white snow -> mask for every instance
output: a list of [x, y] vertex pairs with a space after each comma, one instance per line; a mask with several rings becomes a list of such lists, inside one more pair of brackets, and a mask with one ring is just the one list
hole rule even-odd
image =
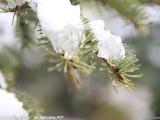
[[15, 45], [14, 47], [16, 47], [15, 42], [16, 44], [17, 40], [15, 39], [14, 30], [14, 26], [12, 26], [13, 13], [0, 13], [0, 48], [1, 50], [2, 46], [10, 46]]
[[93, 21], [89, 23], [98, 41], [98, 47], [99, 51], [98, 53], [98, 57], [100, 57], [110, 60], [118, 60], [124, 57], [125, 57], [125, 49], [123, 45], [122, 40], [120, 36], [113, 35], [109, 30], [105, 30], [105, 23], [101, 20], [96, 20], [98, 21]]
[[0, 90], [0, 119], [3, 117], [14, 117], [12, 116], [16, 117], [14, 116], [19, 117], [27, 117], [28, 115], [28, 114], [23, 108], [23, 104], [19, 101], [17, 99], [13, 93], [10, 93], [5, 90], [1, 89]]
[[5, 89], [7, 88], [7, 84], [3, 75], [0, 70], [0, 88]]
[[[23, 108], [23, 104], [19, 101], [17, 99], [14, 93], [11, 93], [5, 90], [7, 87], [7, 82], [6, 84], [5, 79], [1, 72], [0, 73], [0, 87], [1, 85], [0, 92], [0, 120], [4, 119], [7, 120], [11, 120], [11, 119], [13, 120], [17, 118], [19, 119], [22, 118], [22, 120], [26, 119], [25, 120], [29, 117], [28, 116], [27, 110], [26, 112]], [[16, 118], [13, 118], [14, 117]]]
[[64, 52], [66, 60], [67, 59], [69, 59], [73, 57], [77, 53], [77, 49], [80, 41], [80, 36], [82, 31], [83, 25], [80, 18], [80, 6], [72, 6], [69, 0], [57, 0], [37, 0], [38, 3], [37, 6], [38, 17], [40, 21], [42, 27], [44, 31], [48, 37], [51, 41], [54, 49], [57, 53], [62, 53]]

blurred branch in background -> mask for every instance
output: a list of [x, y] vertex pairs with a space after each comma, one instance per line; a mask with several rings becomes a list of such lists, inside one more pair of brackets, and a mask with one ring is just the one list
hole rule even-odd
[[[89, 2], [93, 2], [93, 1], [97, 3], [101, 3], [101, 5], [105, 6], [103, 7], [108, 7], [108, 6], [116, 10], [122, 17], [126, 18], [126, 20], [128, 20], [132, 23], [133, 23], [135, 27], [140, 28], [146, 24], [145, 21], [147, 19], [147, 15], [144, 11], [143, 8], [138, 0], [97, 0], [99, 1], [93, 0], [82, 0], [76, 1], [78, 0], [72, 0], [73, 4], [77, 3], [77, 5], [80, 1], [80, 3]], [[99, 7], [98, 5], [97, 7]]]
[[160, 5], [160, 1], [158, 0], [138, 0], [142, 3], [144, 3], [155, 4]]
[[121, 15], [125, 17], [132, 23], [136, 26], [135, 27], [139, 28], [142, 26], [140, 25], [145, 25], [145, 21], [143, 21], [147, 19], [146, 13], [143, 10], [143, 8], [140, 3], [136, 0], [101, 0], [101, 2], [105, 5], [107, 5], [113, 8]]

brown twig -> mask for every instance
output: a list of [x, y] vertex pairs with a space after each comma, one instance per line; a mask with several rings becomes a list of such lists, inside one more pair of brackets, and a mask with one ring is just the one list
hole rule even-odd
[[106, 59], [102, 58], [103, 60], [109, 68], [112, 73], [113, 74], [117, 77], [120, 82], [121, 80], [122, 82], [123, 78], [119, 70], [120, 69], [116, 67], [109, 63]]

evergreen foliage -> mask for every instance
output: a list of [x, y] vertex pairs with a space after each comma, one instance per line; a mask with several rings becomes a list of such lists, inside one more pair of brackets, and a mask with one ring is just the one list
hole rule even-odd
[[[84, 27], [83, 32], [81, 36], [82, 40], [79, 45], [78, 55], [72, 59], [65, 59], [63, 54], [57, 54], [53, 49], [52, 45], [50, 41], [44, 33], [38, 20], [36, 11], [32, 10], [31, 5], [30, 7], [29, 2], [25, 2], [24, 4], [15, 6], [15, 8], [9, 8], [7, 3], [11, 1], [1, 0], [0, 12], [6, 13], [9, 12], [14, 12], [13, 20], [13, 25], [16, 19], [17, 26], [16, 29], [20, 31], [21, 38], [22, 48], [26, 48], [34, 43], [34, 39], [31, 34], [34, 33], [34, 29], [32, 29], [34, 23], [36, 32], [40, 35], [37, 41], [38, 45], [43, 46], [46, 53], [47, 60], [51, 63], [51, 66], [48, 66], [48, 70], [51, 71], [55, 70], [62, 71], [67, 75], [68, 79], [72, 79], [78, 88], [80, 84], [80, 79], [79, 74], [89, 74], [96, 69], [100, 62], [101, 69], [106, 71], [109, 75], [109, 77], [112, 81], [114, 87], [117, 87], [117, 81], [121, 83], [126, 87], [131, 90], [133, 90], [134, 86], [132, 79], [138, 78], [143, 75], [137, 72], [140, 68], [140, 64], [137, 64], [138, 59], [131, 52], [127, 53], [125, 57], [120, 59], [119, 61], [107, 60], [103, 58], [98, 58], [97, 55], [98, 50], [97, 45], [97, 39], [94, 33], [89, 25], [89, 21], [82, 14], [81, 16]], [[144, 26], [147, 16], [143, 9], [142, 5], [147, 3], [150, 4], [160, 4], [159, 0], [151, 0], [153, 1], [147, 0], [97, 0], [99, 1], [93, 0], [96, 2], [101, 2], [105, 7], [109, 6], [114, 9], [123, 17], [127, 20], [134, 24], [136, 28], [140, 28]], [[38, 113], [34, 114], [33, 110], [29, 110], [30, 118], [34, 120]], [[71, 0], [72, 4], [76, 5], [81, 3], [82, 0]], [[24, 104], [28, 104], [23, 98]], [[26, 105], [25, 108], [29, 108]]]

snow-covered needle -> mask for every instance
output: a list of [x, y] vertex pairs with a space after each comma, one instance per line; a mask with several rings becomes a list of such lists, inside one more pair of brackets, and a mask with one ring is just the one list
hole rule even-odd
[[38, 4], [37, 3], [38, 10], [37, 8], [38, 16], [39, 20], [42, 27], [47, 36], [51, 41], [52, 45], [54, 49], [57, 53], [64, 53], [64, 57], [67, 59], [71, 59], [72, 58], [76, 55], [79, 43], [81, 39], [80, 39], [83, 27], [83, 25], [80, 18], [80, 6], [72, 6], [69, 0], [37, 0]]
[[93, 31], [98, 41], [98, 49], [99, 49], [98, 53], [98, 57], [104, 58], [108, 60], [119, 60], [120, 58], [124, 58], [125, 56], [125, 49], [123, 45], [122, 40], [120, 36], [117, 36], [113, 34], [108, 30], [105, 30], [105, 25], [103, 21], [101, 20], [95, 20], [97, 21], [93, 21], [89, 23], [89, 24]]

